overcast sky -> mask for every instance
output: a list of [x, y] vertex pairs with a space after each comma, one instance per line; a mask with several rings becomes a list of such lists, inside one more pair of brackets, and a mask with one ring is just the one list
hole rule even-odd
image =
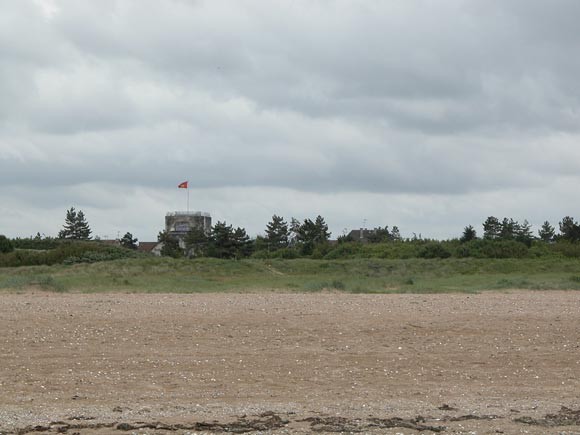
[[302, 219], [322, 214], [336, 238], [346, 229], [398, 225], [403, 236], [456, 237], [471, 223], [481, 235], [481, 223], [490, 215], [531, 221], [536, 231], [545, 219], [555, 225], [565, 214], [580, 218], [580, 0], [279, 0], [0, 0], [0, 232], [9, 236], [56, 235], [64, 221], [66, 208], [83, 209], [96, 236], [109, 239], [129, 231], [141, 241], [153, 241], [163, 228], [165, 212], [186, 209], [186, 190], [176, 188], [181, 181], [190, 180], [190, 209], [210, 212], [214, 219], [245, 227], [252, 236], [262, 232], [273, 214]]

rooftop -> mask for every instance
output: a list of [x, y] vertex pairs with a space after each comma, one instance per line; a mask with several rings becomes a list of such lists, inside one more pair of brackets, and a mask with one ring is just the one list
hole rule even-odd
[[169, 212], [165, 215], [168, 216], [196, 216], [211, 217], [210, 213], [206, 212], [198, 211], [175, 211], [173, 212]]

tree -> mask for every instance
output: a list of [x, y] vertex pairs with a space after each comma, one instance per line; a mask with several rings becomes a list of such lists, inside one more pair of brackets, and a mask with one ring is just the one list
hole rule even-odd
[[76, 228], [78, 239], [83, 240], [91, 240], [91, 230], [88, 223], [82, 210], [79, 210], [77, 217]]
[[235, 257], [234, 231], [231, 225], [227, 225], [226, 222], [218, 222], [212, 227], [210, 234], [210, 241], [208, 249], [208, 255], [213, 257], [222, 258], [231, 258]]
[[1, 235], [0, 236], [0, 253], [8, 253], [14, 251], [14, 246], [11, 240], [6, 237], [7, 236]]
[[473, 226], [470, 225], [465, 227], [462, 235], [460, 239], [460, 243], [465, 243], [476, 239], [477, 237], [476, 231]]
[[58, 233], [58, 238], [76, 240], [91, 240], [91, 230], [83, 212], [81, 211], [76, 211], [74, 207], [72, 207], [66, 211], [65, 223], [62, 230]]
[[74, 207], [72, 207], [66, 211], [66, 216], [64, 220], [64, 225], [62, 230], [58, 234], [59, 239], [74, 239], [75, 230], [77, 219], [77, 213]]
[[257, 235], [254, 241], [254, 249], [257, 251], [267, 251], [269, 248], [269, 243], [265, 236], [259, 235]]
[[266, 235], [265, 239], [269, 249], [273, 250], [277, 250], [283, 248], [288, 247], [289, 241], [289, 229], [287, 224], [282, 217], [275, 215], [272, 216], [272, 221], [267, 224], [266, 231]]
[[158, 234], [158, 241], [163, 243], [163, 246], [161, 250], [161, 256], [167, 256], [175, 258], [179, 258], [183, 256], [183, 251], [179, 245], [179, 241], [175, 238], [170, 236], [166, 231], [163, 231]]
[[343, 234], [339, 236], [338, 236], [337, 240], [338, 244], [346, 243], [355, 241], [354, 237], [353, 237], [349, 234]]
[[327, 243], [330, 236], [330, 233], [323, 217], [319, 215], [313, 222], [311, 219], [305, 219], [301, 224], [296, 219], [292, 218], [291, 225], [292, 237], [293, 243], [299, 245], [303, 255], [308, 255], [312, 254], [316, 245], [324, 244]]
[[309, 219], [305, 219], [301, 226], [300, 226], [297, 238], [301, 246], [301, 250], [303, 255], [309, 255], [313, 253], [318, 233], [315, 223]]
[[501, 224], [497, 218], [493, 216], [489, 216], [483, 224], [484, 233], [483, 238], [490, 240], [497, 240], [500, 236], [502, 227]]
[[392, 241], [401, 241], [402, 239], [399, 229], [397, 226], [393, 226], [390, 235]]
[[571, 216], [565, 216], [559, 224], [562, 239], [572, 242], [576, 242], [580, 240], [580, 226]]
[[291, 220], [289, 227], [289, 246], [292, 246], [298, 243], [299, 243], [299, 234], [301, 225], [298, 219], [292, 217]]
[[235, 254], [235, 258], [242, 258], [247, 257], [251, 255], [253, 251], [253, 244], [250, 238], [247, 234], [245, 229], [239, 227], [234, 230], [233, 235], [233, 246]]
[[316, 243], [326, 243], [329, 239], [331, 234], [328, 230], [328, 226], [322, 216], [318, 215], [315, 220], [316, 236]]
[[503, 218], [501, 225], [500, 233], [499, 235], [499, 239], [504, 240], [513, 240], [515, 237], [519, 229], [519, 223], [513, 220], [514, 219]]
[[187, 252], [189, 256], [200, 257], [205, 255], [208, 247], [209, 239], [203, 228], [197, 226], [193, 226], [186, 235], [184, 240]]
[[126, 247], [124, 248], [136, 250], [137, 248], [137, 244], [138, 240], [137, 238], [133, 238], [132, 234], [128, 231], [120, 240], [120, 242], [121, 246]]
[[383, 227], [385, 228], [378, 227], [373, 229], [373, 230], [367, 237], [368, 242], [371, 243], [377, 243], [386, 242], [390, 240], [391, 236], [387, 226]]
[[534, 238], [530, 223], [525, 219], [522, 224], [518, 224], [516, 230], [515, 237], [516, 241], [523, 243], [530, 247]]
[[547, 221], [545, 221], [542, 226], [541, 228], [538, 232], [538, 234], [541, 240], [548, 243], [554, 241], [555, 235], [555, 228]]
[[59, 232], [58, 237], [62, 239], [73, 239], [75, 234], [76, 229], [77, 213], [74, 207], [72, 207], [66, 211], [65, 223], [62, 230]]

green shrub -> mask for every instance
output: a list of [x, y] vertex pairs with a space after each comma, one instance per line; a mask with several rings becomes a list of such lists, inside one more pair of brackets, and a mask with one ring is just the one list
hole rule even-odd
[[39, 234], [35, 237], [23, 238], [16, 238], [12, 240], [14, 245], [15, 249], [45, 250], [51, 249], [55, 249], [60, 244], [64, 242], [63, 240], [49, 237], [42, 238]]
[[485, 247], [484, 252], [487, 258], [525, 258], [528, 254], [528, 247], [523, 243], [515, 241], [495, 241], [494, 243], [490, 243]]
[[441, 242], [430, 242], [421, 248], [418, 253], [418, 257], [423, 258], [429, 259], [438, 258], [447, 258], [451, 257], [451, 253], [448, 249], [443, 246]]
[[422, 247], [429, 242], [422, 240], [413, 240], [409, 241], [401, 241], [388, 243], [376, 244], [377, 253], [374, 257], [388, 259], [403, 259], [418, 258]]
[[67, 258], [63, 260], [63, 264], [69, 265], [73, 264], [84, 263], [92, 263], [104, 261], [110, 261], [125, 258], [131, 257], [131, 255], [127, 255], [127, 253], [119, 249], [114, 250], [100, 252], [94, 251], [88, 251], [84, 253], [80, 256], [72, 256]]
[[255, 259], [295, 259], [301, 257], [300, 253], [296, 249], [292, 248], [282, 248], [277, 250], [273, 251], [262, 250], [254, 252], [251, 257]]
[[3, 235], [0, 235], [0, 253], [9, 253], [13, 251], [14, 251], [14, 246], [10, 239], [9, 239]]
[[558, 241], [560, 242], [550, 245], [553, 252], [554, 252], [569, 258], [580, 258], [580, 243], [575, 243], [564, 241]]
[[297, 250], [292, 248], [281, 248], [283, 249], [279, 249], [273, 253], [272, 258], [287, 259], [294, 259], [299, 258], [299, 254]]
[[373, 258], [394, 259], [406, 259], [418, 257], [418, 252], [425, 243], [425, 241], [395, 241], [392, 242], [365, 244], [358, 242], [344, 242], [332, 247], [324, 257], [329, 260], [338, 259]]
[[328, 251], [324, 258], [329, 260], [336, 259], [356, 258], [363, 250], [363, 245], [358, 242], [342, 242], [337, 245]]
[[70, 264], [81, 262], [90, 262], [111, 260], [138, 256], [139, 254], [134, 251], [118, 247], [101, 244], [97, 242], [84, 242], [68, 241], [59, 244], [57, 248], [46, 251], [18, 250], [0, 256], [0, 267], [13, 267], [37, 265]]
[[251, 256], [251, 258], [256, 259], [270, 259], [271, 257], [271, 253], [266, 250], [262, 250], [264, 249], [255, 251], [254, 252]]
[[562, 255], [554, 250], [553, 244], [547, 243], [543, 241], [534, 241], [529, 249], [528, 253], [529, 257], [534, 258], [547, 257], [554, 256], [558, 256]]
[[311, 255], [311, 258], [316, 259], [321, 259], [325, 257], [330, 251], [332, 248], [330, 244], [326, 243], [320, 243], [322, 244], [317, 244], [315, 245]]
[[507, 241], [478, 239], [479, 240], [473, 240], [458, 247], [455, 254], [459, 257], [492, 258], [523, 258], [529, 255], [529, 248], [523, 243], [511, 240]]

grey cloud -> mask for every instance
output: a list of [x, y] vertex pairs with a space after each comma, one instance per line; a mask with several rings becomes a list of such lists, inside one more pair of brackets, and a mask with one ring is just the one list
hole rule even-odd
[[[43, 183], [58, 186], [105, 181], [122, 185], [160, 186], [177, 177], [191, 177], [192, 186], [209, 188], [232, 186], [260, 186], [291, 187], [302, 191], [337, 192], [359, 191], [393, 193], [412, 192], [457, 194], [498, 189], [507, 186], [535, 185], [541, 183], [525, 162], [514, 166], [519, 156], [519, 150], [511, 152], [504, 148], [500, 158], [498, 152], [478, 143], [444, 144], [433, 142], [422, 136], [405, 137], [399, 136], [396, 144], [388, 145], [377, 143], [373, 145], [360, 143], [358, 147], [338, 149], [324, 144], [324, 135], [319, 141], [302, 145], [295, 142], [281, 144], [277, 147], [254, 145], [248, 140], [224, 137], [214, 138], [215, 143], [222, 142], [221, 146], [205, 148], [206, 144], [187, 143], [166, 145], [156, 138], [125, 150], [116, 151], [113, 146], [101, 142], [99, 134], [81, 136], [87, 151], [75, 148], [75, 142], [56, 148], [38, 157], [36, 162], [13, 160], [0, 175], [2, 185]], [[265, 142], [273, 141], [272, 137], [264, 137]], [[88, 157], [79, 159], [79, 153]], [[572, 156], [567, 150], [564, 155]], [[117, 140], [123, 141], [121, 134]]]
[[[530, 123], [547, 128], [575, 130], [577, 124], [576, 101], [570, 101], [569, 94], [578, 92], [572, 81], [560, 80], [562, 63], [569, 62], [564, 54], [554, 59], [552, 42], [533, 47], [522, 37], [546, 26], [533, 12], [523, 13], [521, 8], [499, 4], [467, 8], [452, 2], [440, 2], [436, 7], [411, 2], [408, 7], [394, 7], [388, 4], [349, 8], [332, 2], [311, 6], [312, 18], [299, 8], [279, 5], [265, 8], [256, 1], [242, 7], [218, 2], [168, 2], [164, 8], [157, 8], [157, 3], [104, 2], [97, 4], [82, 2], [62, 2], [61, 11], [54, 20], [55, 28], [82, 53], [109, 60], [121, 76], [130, 74], [122, 60], [138, 61], [151, 75], [151, 79], [174, 82], [183, 87], [201, 87], [217, 97], [242, 97], [254, 101], [265, 110], [291, 110], [311, 116], [362, 117], [366, 119], [384, 119], [404, 129], [446, 134], [485, 127], [525, 129]], [[562, 1], [562, 6], [549, 8], [557, 18], [566, 17], [571, 4]], [[422, 105], [439, 105], [440, 117], [430, 117], [417, 107]], [[528, 98], [512, 97], [512, 88], [531, 93]], [[526, 78], [533, 88], [525, 88]]]
[[[118, 201], [106, 196], [119, 189], [175, 189], [175, 183], [189, 178], [200, 191], [269, 189], [316, 196], [302, 207], [315, 206], [323, 198], [380, 197], [405, 196], [403, 218], [422, 213], [420, 203], [430, 196], [444, 196], [443, 202], [471, 195], [497, 202], [491, 195], [515, 189], [533, 190], [553, 186], [563, 192], [561, 180], [575, 177], [580, 156], [577, 146], [580, 122], [580, 57], [580, 37], [575, 21], [580, 11], [577, 1], [559, 0], [552, 2], [483, 0], [468, 2], [295, 1], [291, 2], [167, 1], [56, 1], [56, 14], [46, 17], [32, 1], [0, 2], [0, 184], [5, 195], [20, 196], [17, 189], [41, 186], [36, 205], [83, 203], [82, 185], [94, 186], [85, 203], [106, 210], [123, 209]], [[345, 213], [348, 206], [326, 204], [326, 210]]]

